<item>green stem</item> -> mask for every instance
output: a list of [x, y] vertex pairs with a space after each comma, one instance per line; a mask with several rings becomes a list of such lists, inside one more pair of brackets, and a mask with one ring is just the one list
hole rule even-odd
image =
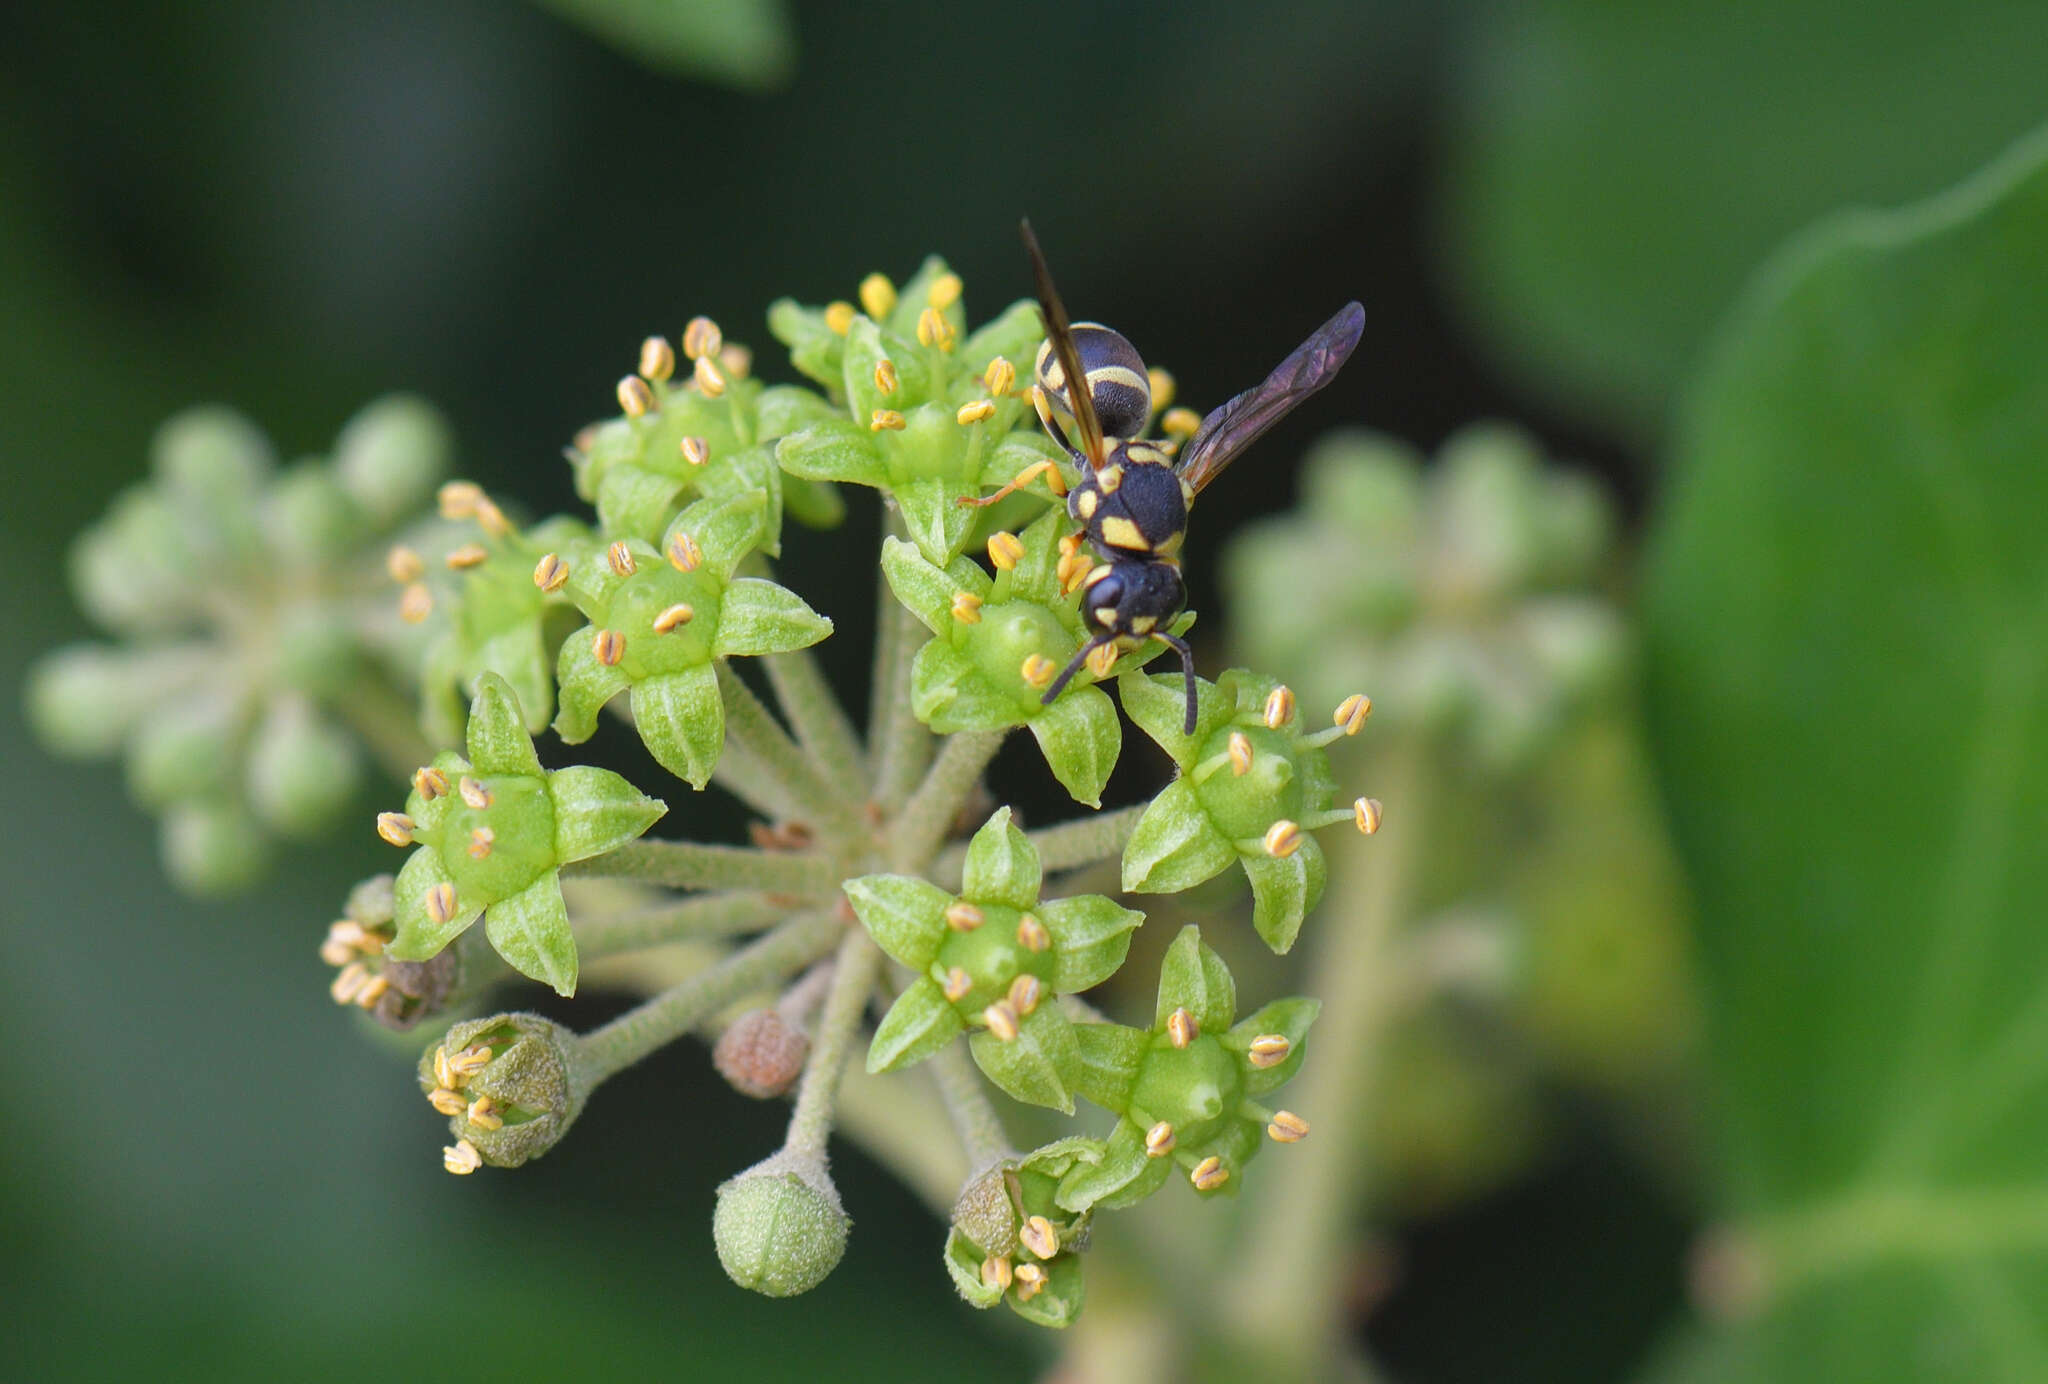
[[352, 681], [346, 693], [322, 704], [328, 709], [338, 713], [369, 746], [383, 768], [395, 778], [407, 781], [417, 768], [430, 762], [436, 749], [419, 728], [417, 707], [388, 683], [382, 675], [368, 671]]
[[926, 1063], [967, 1158], [970, 1172], [977, 1171], [1015, 1152], [964, 1044], [956, 1041], [943, 1048]]
[[[875, 801], [886, 814], [900, 811], [933, 755], [934, 738], [912, 710], [911, 677], [915, 656], [929, 634], [917, 617], [896, 599], [885, 578], [878, 583], [877, 642], [868, 742], [875, 765]], [[902, 525], [899, 517], [891, 521], [900, 537]]]
[[913, 794], [905, 804], [890, 829], [888, 854], [893, 868], [908, 873], [922, 873], [945, 840], [961, 810], [1007, 734], [1001, 731], [971, 731], [950, 735]]
[[644, 839], [625, 844], [609, 854], [563, 866], [562, 875], [632, 879], [686, 890], [754, 890], [818, 900], [835, 897], [842, 872], [833, 857], [809, 852], [777, 852], [715, 844]]
[[784, 979], [826, 954], [848, 930], [834, 910], [820, 910], [795, 917], [757, 940], [580, 1039], [577, 1051], [578, 1077], [592, 1087], [699, 1026], [715, 1012], [748, 993]]
[[747, 745], [735, 738], [725, 743], [712, 777], [714, 782], [757, 811], [774, 820], [793, 820], [810, 816], [802, 799], [779, 781], [761, 762]]
[[725, 713], [727, 737], [746, 745], [753, 756], [805, 808], [805, 818], [840, 839], [856, 839], [865, 833], [858, 806], [860, 790], [857, 783], [834, 783], [796, 743], [724, 659], [714, 665]]
[[791, 908], [760, 891], [699, 894], [667, 905], [625, 913], [574, 918], [572, 923], [581, 955], [590, 957], [625, 953], [684, 940], [727, 937], [757, 931], [789, 915]]
[[969, 1170], [941, 1112], [920, 1083], [902, 1078], [899, 1074], [869, 1075], [859, 1063], [850, 1063], [837, 1095], [835, 1133], [863, 1147], [873, 1159], [912, 1189], [942, 1222], [948, 1218]]
[[866, 796], [867, 771], [858, 735], [809, 649], [769, 656], [763, 662], [779, 702], [796, 733], [802, 748], [848, 796]]
[[832, 984], [814, 1031], [811, 1052], [802, 1077], [785, 1145], [788, 1152], [802, 1158], [823, 1160], [833, 1117], [836, 1093], [853, 1040], [859, 1030], [881, 954], [861, 928], [851, 926], [840, 943]]

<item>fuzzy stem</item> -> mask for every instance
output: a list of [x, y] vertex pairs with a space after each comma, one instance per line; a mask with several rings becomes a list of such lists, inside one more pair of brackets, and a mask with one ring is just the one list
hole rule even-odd
[[587, 957], [625, 953], [684, 940], [724, 937], [758, 931], [791, 913], [789, 905], [761, 892], [722, 892], [693, 896], [674, 903], [630, 912], [574, 918], [573, 925], [580, 953]]
[[[1145, 804], [1068, 821], [1024, 833], [1039, 854], [1042, 869], [1048, 874], [1096, 863], [1120, 855], [1145, 811]], [[947, 847], [934, 865], [935, 882], [958, 881], [968, 852], [966, 842]]]
[[801, 1081], [785, 1145], [788, 1152], [800, 1158], [823, 1160], [833, 1117], [836, 1093], [843, 1069], [866, 1007], [881, 954], [863, 930], [852, 926], [840, 942], [832, 984], [814, 1031], [812, 1047]]
[[954, 1042], [939, 1051], [926, 1064], [967, 1158], [970, 1171], [978, 1170], [1014, 1153], [1011, 1144], [963, 1043]]
[[[900, 603], [884, 578], [879, 584], [876, 656], [868, 742], [875, 766], [875, 801], [887, 814], [901, 810], [933, 755], [934, 738], [911, 708], [911, 673], [915, 656], [928, 634], [916, 616]], [[893, 525], [900, 532], [900, 518]]]
[[805, 816], [841, 839], [857, 838], [864, 831], [858, 812], [858, 783], [835, 783], [791, 738], [754, 693], [722, 659], [716, 665], [716, 674], [724, 708], [728, 737], [744, 744], [764, 768], [805, 807]]
[[809, 815], [801, 798], [770, 773], [748, 746], [734, 737], [725, 743], [712, 776], [714, 782], [753, 809], [775, 820], [792, 820]]
[[580, 1039], [577, 1050], [578, 1076], [592, 1087], [702, 1024], [719, 1009], [745, 994], [789, 976], [826, 954], [846, 932], [846, 924], [833, 910], [819, 910], [797, 916], [757, 940]]
[[757, 890], [818, 900], [835, 895], [842, 871], [832, 857], [808, 852], [772, 852], [750, 848], [692, 842], [642, 839], [628, 843], [607, 854], [562, 866], [562, 875], [632, 879], [686, 890]]
[[1005, 731], [970, 731], [951, 735], [892, 825], [889, 841], [889, 858], [894, 868], [909, 873], [922, 873], [944, 841], [960, 811], [1003, 742]]
[[942, 1222], [947, 1219], [969, 1170], [941, 1112], [923, 1085], [905, 1072], [870, 1076], [859, 1063], [850, 1063], [837, 1096], [835, 1132], [862, 1147], [880, 1164], [914, 1191]]
[[805, 751], [848, 796], [864, 795], [868, 775], [858, 735], [810, 649], [769, 656], [763, 663], [778, 700]]

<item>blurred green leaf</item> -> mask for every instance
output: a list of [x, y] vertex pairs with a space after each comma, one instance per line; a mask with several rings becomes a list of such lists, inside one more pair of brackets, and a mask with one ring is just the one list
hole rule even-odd
[[541, 0], [544, 5], [653, 69], [749, 89], [777, 88], [786, 84], [794, 71], [796, 48], [792, 24], [784, 0]]
[[2048, 1299], [2048, 859], [2048, 569], [2048, 467], [2048, 129], [1980, 177], [1918, 209], [1835, 218], [1795, 244], [1748, 293], [1690, 399], [1680, 437], [1681, 472], [1657, 548], [1648, 603], [1653, 713], [1677, 834], [1700, 894], [1710, 1050], [1723, 1118], [1718, 1211], [1731, 1228], [1703, 1265], [1707, 1303], [1745, 1313], [1747, 1322], [1682, 1366], [1690, 1378], [2019, 1380], [2048, 1377], [2039, 1305]]
[[1672, 392], [1744, 277], [1775, 243], [1814, 217], [1848, 202], [1894, 202], [1928, 193], [1962, 176], [2047, 113], [2048, 30], [2038, 6], [2001, 0], [1870, 5], [1853, 0], [1787, 0], [1769, 5], [1611, 4], [1596, 0], [1492, 5], [1471, 52], [1445, 189], [1448, 259], [1473, 327], [1524, 378], [1642, 436], [1660, 430]]

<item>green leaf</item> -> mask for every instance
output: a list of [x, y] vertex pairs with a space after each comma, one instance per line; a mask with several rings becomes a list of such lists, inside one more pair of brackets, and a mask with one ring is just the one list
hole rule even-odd
[[1121, 726], [1114, 705], [1100, 688], [1072, 686], [1028, 723], [1053, 774], [1075, 800], [1091, 808], [1099, 808], [1102, 792], [1121, 750]]
[[662, 766], [700, 790], [707, 784], [724, 746], [724, 716], [714, 668], [706, 664], [677, 673], [647, 678], [632, 685], [631, 702], [634, 724], [644, 744]]
[[1051, 935], [1057, 967], [1051, 983], [1056, 993], [1067, 994], [1086, 990], [1108, 979], [1122, 966], [1130, 946], [1130, 933], [1144, 922], [1145, 914], [1124, 908], [1097, 894], [1048, 901], [1035, 907], [1035, 913]]
[[1766, 1298], [1692, 1369], [1691, 1378], [1925, 1378], [1929, 1343], [1940, 1342], [1943, 1375], [2028, 1380], [2048, 1371], [2036, 1307], [2048, 1297], [2048, 936], [2040, 921], [2048, 873], [2048, 548], [2040, 534], [2048, 491], [2048, 132], [1954, 192], [1906, 213], [1845, 215], [1800, 240], [1754, 284], [1693, 391], [1679, 438], [1680, 484], [1663, 513], [1647, 598], [1651, 709], [1664, 786], [1697, 895], [1712, 1066], [1724, 1115], [1716, 1208], [1740, 1252], [1756, 1258]]
[[566, 863], [604, 854], [640, 836], [667, 811], [664, 802], [641, 794], [623, 777], [611, 771], [588, 766], [572, 766], [549, 774], [548, 785], [555, 815], [555, 851], [557, 862]]
[[531, 736], [527, 731], [517, 695], [501, 676], [487, 672], [479, 678], [466, 729], [467, 756], [477, 773], [520, 775], [538, 777], [544, 772], [536, 754]]
[[2038, 74], [2048, 66], [2048, 30], [2033, 7], [1994, 0], [1870, 5], [1854, 0], [1789, 0], [1773, 5], [1616, 5], [1597, 0], [1546, 0], [1481, 8], [1447, 180], [1448, 256], [1475, 332], [1551, 398], [1563, 395], [1642, 434], [1662, 428], [1670, 398], [1745, 276], [1778, 241], [1814, 217], [1844, 204], [1885, 204], [1924, 195], [1963, 175], [2042, 115]]
[[1074, 1025], [1075, 1065], [1068, 1073], [1069, 1083], [1077, 1093], [1104, 1109], [1122, 1113], [1130, 1104], [1130, 1095], [1150, 1039], [1145, 1031], [1116, 1023], [1089, 1023]]
[[729, 585], [722, 600], [716, 647], [720, 656], [755, 656], [792, 651], [814, 645], [832, 634], [832, 622], [816, 612], [794, 592], [766, 579], [742, 578]]
[[1276, 955], [1290, 951], [1305, 917], [1321, 898], [1327, 876], [1324, 852], [1314, 836], [1305, 835], [1296, 851], [1288, 856], [1245, 855], [1240, 857], [1254, 893], [1254, 929]]
[[898, 997], [878, 1027], [865, 1061], [868, 1073], [883, 1073], [920, 1062], [944, 1047], [964, 1030], [965, 1023], [937, 983], [927, 976], [919, 978]]
[[1059, 1205], [1075, 1214], [1096, 1207], [1115, 1209], [1135, 1204], [1164, 1184], [1174, 1164], [1171, 1157], [1153, 1158], [1146, 1153], [1143, 1133], [1128, 1120], [1121, 1120], [1107, 1142], [1103, 1158], [1095, 1164], [1077, 1164], [1061, 1182], [1057, 1195]]
[[469, 906], [458, 896], [458, 911], [444, 923], [434, 921], [425, 905], [428, 892], [440, 884], [451, 880], [438, 851], [424, 845], [414, 850], [394, 882], [394, 911], [395, 939], [386, 947], [386, 954], [395, 960], [427, 961], [473, 924], [483, 911], [480, 906]]
[[542, 0], [549, 7], [650, 68], [680, 76], [693, 77], [747, 89], [771, 89], [786, 84], [795, 68], [796, 50], [795, 35], [784, 0], [712, 0], [678, 4], [671, 0]]
[[486, 935], [497, 953], [520, 973], [552, 986], [559, 995], [568, 996], [575, 992], [578, 972], [577, 950], [557, 874], [550, 870], [525, 890], [491, 904], [485, 912]]
[[1155, 1030], [1163, 1028], [1173, 1010], [1185, 1008], [1192, 1014], [1203, 1032], [1221, 1032], [1231, 1026], [1235, 1013], [1235, 983], [1219, 955], [1201, 940], [1198, 926], [1190, 924], [1182, 928], [1163, 958], [1155, 1012]]
[[979, 903], [1006, 904], [1024, 911], [1034, 908], [1038, 901], [1042, 875], [1038, 852], [1012, 821], [1009, 807], [1000, 807], [972, 837], [963, 869], [961, 896]]
[[1126, 847], [1122, 859], [1122, 888], [1127, 892], [1170, 893], [1188, 889], [1220, 874], [1239, 859], [1235, 846], [1212, 825], [1189, 781], [1183, 778], [1171, 782], [1148, 806]]
[[1019, 1101], [1049, 1107], [1071, 1114], [1075, 1106], [1064, 1075], [1077, 1061], [1072, 1025], [1054, 1003], [1044, 1003], [1020, 1021], [1017, 1038], [1005, 1042], [986, 1030], [975, 1030], [970, 1036], [970, 1049], [977, 1064], [994, 1084]]
[[567, 744], [581, 744], [595, 733], [597, 717], [604, 705], [630, 684], [630, 677], [622, 666], [600, 664], [594, 653], [595, 626], [585, 626], [563, 642], [558, 660], [557, 677], [561, 696], [553, 730]]
[[1292, 1078], [1302, 1063], [1306, 1034], [1320, 1012], [1320, 1001], [1312, 998], [1294, 997], [1270, 1002], [1220, 1036], [1224, 1046], [1241, 1056], [1246, 1055], [1253, 1040], [1260, 1036], [1278, 1034], [1287, 1038], [1292, 1046], [1288, 1056], [1278, 1064], [1264, 1068], [1252, 1066], [1247, 1058], [1244, 1076], [1246, 1095], [1256, 1096], [1278, 1088]]
[[875, 874], [846, 880], [841, 888], [872, 940], [890, 957], [914, 971], [923, 971], [933, 964], [948, 930], [944, 911], [955, 902], [954, 896], [920, 878], [891, 874]]

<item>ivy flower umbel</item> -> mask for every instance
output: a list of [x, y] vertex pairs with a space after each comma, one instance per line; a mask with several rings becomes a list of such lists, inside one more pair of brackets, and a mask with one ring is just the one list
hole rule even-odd
[[558, 666], [561, 706], [554, 729], [570, 745], [585, 741], [594, 733], [597, 714], [612, 697], [630, 689], [634, 725], [649, 750], [663, 766], [700, 789], [709, 780], [724, 746], [725, 718], [716, 665], [726, 657], [766, 655], [806, 648], [829, 635], [833, 625], [790, 590], [762, 578], [734, 578], [735, 568], [758, 546], [770, 518], [764, 494], [750, 492], [726, 498], [698, 500], [675, 518], [659, 550], [636, 539], [621, 540], [585, 559], [566, 579], [571, 597], [592, 623], [563, 641]]
[[559, 881], [559, 867], [611, 851], [645, 832], [666, 811], [663, 803], [640, 794], [616, 773], [584, 765], [551, 772], [541, 767], [511, 688], [496, 674], [483, 675], [467, 727], [467, 758], [446, 751], [416, 773], [404, 813], [381, 815], [377, 830], [388, 842], [418, 846], [397, 876], [394, 893], [394, 936], [384, 951], [394, 960], [426, 962], [483, 916], [489, 942], [512, 968], [567, 995], [575, 991], [579, 959]]
[[1268, 677], [1231, 668], [1214, 683], [1199, 681], [1195, 734], [1184, 735], [1184, 685], [1181, 679], [1126, 675], [1119, 684], [1126, 713], [1171, 755], [1180, 773], [1147, 807], [1123, 853], [1122, 884], [1127, 892], [1171, 893], [1191, 888], [1241, 862], [1254, 892], [1254, 927], [1276, 953], [1290, 949], [1306, 914], [1319, 901], [1327, 878], [1323, 851], [1310, 831], [1347, 820], [1367, 835], [1377, 831], [1382, 815], [1378, 801], [1361, 797], [1342, 809], [1331, 806], [1336, 788], [1323, 747], [1332, 740], [1361, 730], [1371, 710], [1370, 700], [1356, 693], [1335, 707], [1330, 727], [1304, 734], [1293, 692]]
[[1056, 1195], [1063, 1179], [1079, 1166], [1096, 1164], [1104, 1154], [1101, 1141], [1068, 1137], [1019, 1157], [1004, 1158], [968, 1181], [955, 1204], [944, 1251], [945, 1264], [963, 1299], [984, 1310], [1001, 1301], [1029, 1322], [1060, 1329], [1075, 1321], [1084, 1302], [1081, 1254], [1087, 1247], [1092, 1210], [1071, 1211], [1060, 1205]]
[[998, 809], [969, 843], [960, 895], [951, 895], [922, 879], [900, 875], [871, 875], [849, 880], [842, 886], [863, 926], [886, 954], [918, 974], [880, 1023], [866, 1059], [869, 1072], [891, 1071], [921, 1061], [967, 1031], [973, 1058], [992, 1082], [1017, 1099], [1071, 1112], [1076, 1059], [1070, 1022], [1055, 997], [1092, 988], [1120, 968], [1141, 915], [1094, 894], [1041, 902], [1041, 858], [1004, 808]]
[[1287, 1110], [1269, 1110], [1255, 1100], [1289, 1081], [1301, 1063], [1305, 1034], [1319, 1012], [1319, 1002], [1302, 997], [1275, 1001], [1235, 1025], [1234, 982], [1221, 959], [1190, 925], [1176, 938], [1162, 962], [1155, 1021], [1150, 1031], [1109, 1023], [1077, 1025], [1073, 1033], [1080, 1060], [1076, 1089], [1086, 1098], [1120, 1116], [1098, 1162], [1079, 1162], [1063, 1177], [1056, 1199], [1069, 1211], [1129, 1206], [1158, 1190], [1177, 1167], [1204, 1196], [1236, 1192], [1238, 1175], [1266, 1138], [1294, 1143], [1308, 1134], [1308, 1123]]

